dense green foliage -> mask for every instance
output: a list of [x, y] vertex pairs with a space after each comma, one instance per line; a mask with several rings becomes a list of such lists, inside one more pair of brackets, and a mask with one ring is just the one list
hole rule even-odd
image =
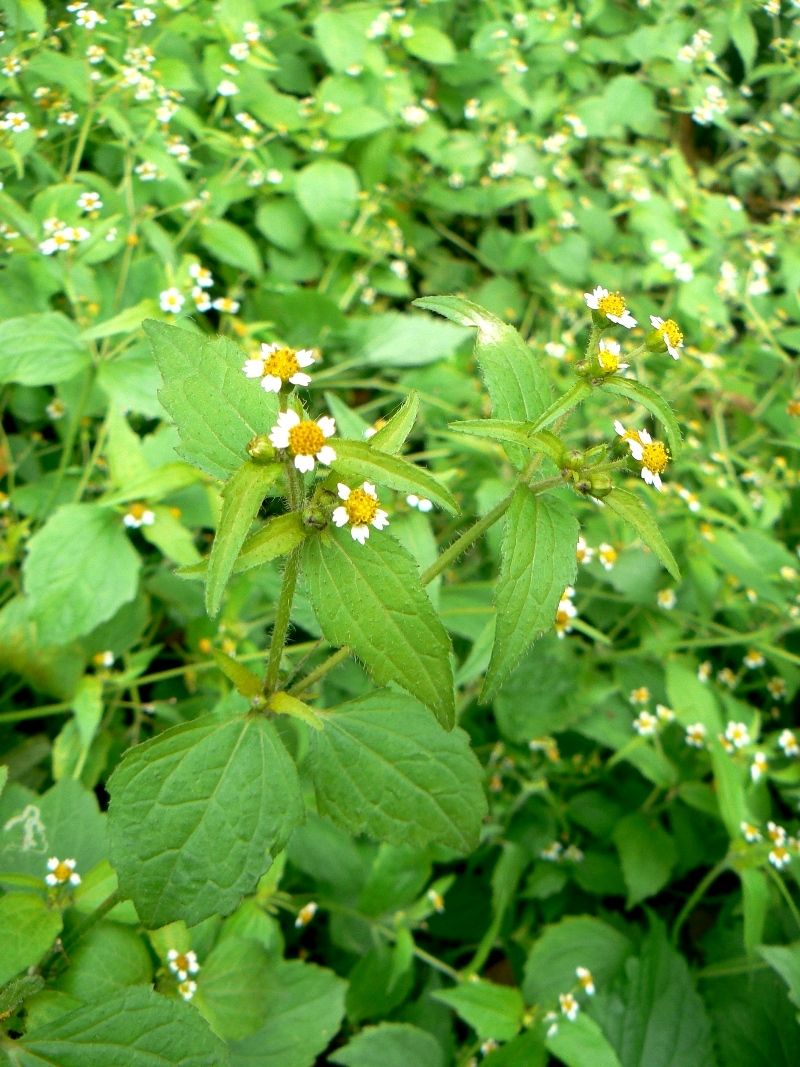
[[797, 0], [685, 4], [676, 0], [382, 4], [244, 0], [60, 5], [8, 0], [0, 43], [0, 407], [0, 1064], [268, 1067], [443, 1067], [484, 1062], [490, 1067], [794, 1067], [800, 1060], [799, 741], [791, 711], [800, 683], [800, 509], [798, 503], [800, 208]]

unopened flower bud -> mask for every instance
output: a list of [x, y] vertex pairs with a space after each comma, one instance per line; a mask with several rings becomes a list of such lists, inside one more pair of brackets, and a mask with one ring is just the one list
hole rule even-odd
[[274, 461], [276, 454], [275, 449], [271, 443], [267, 434], [257, 434], [247, 443], [246, 450], [251, 459], [256, 463], [264, 465]]
[[589, 481], [590, 485], [589, 494], [598, 498], [602, 498], [608, 495], [614, 487], [612, 480], [609, 474], [604, 472], [598, 472], [590, 475]]

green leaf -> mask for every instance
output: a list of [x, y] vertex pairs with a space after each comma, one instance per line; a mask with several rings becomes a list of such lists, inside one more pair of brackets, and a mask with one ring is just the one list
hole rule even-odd
[[297, 961], [276, 961], [272, 966], [265, 983], [267, 1010], [265, 1023], [256, 1033], [243, 1040], [231, 1043], [231, 1067], [310, 1067], [319, 1062], [318, 1058], [338, 1029], [343, 1015], [346, 983], [329, 970]]
[[230, 1063], [226, 1048], [212, 1032], [193, 1007], [177, 999], [169, 1000], [147, 988], [133, 988], [89, 1006], [80, 1008], [32, 1030], [12, 1046], [15, 1062], [21, 1067], [42, 1067], [44, 1063], [66, 1067], [108, 1067], [112, 1064], [123, 1064], [128, 1067], [226, 1067]]
[[455, 48], [449, 37], [436, 27], [429, 25], [416, 26], [413, 35], [403, 39], [403, 43], [409, 54], [432, 64], [449, 64], [454, 62], [456, 58]]
[[748, 956], [753, 956], [763, 938], [771, 901], [771, 887], [767, 876], [764, 871], [750, 868], [738, 871], [742, 890], [743, 936], [745, 950]]
[[532, 642], [553, 625], [558, 604], [567, 586], [573, 583], [577, 567], [575, 549], [579, 532], [577, 520], [568, 504], [552, 494], [544, 495], [533, 494], [527, 486], [518, 486], [507, 514], [500, 570], [495, 594], [496, 616], [495, 639], [490, 663], [480, 699], [487, 702], [508, 676]]
[[0, 897], [0, 943], [3, 947], [0, 956], [0, 986], [4, 985], [24, 969], [36, 965], [50, 948], [62, 929], [61, 913], [57, 910], [50, 910], [41, 896], [24, 893], [10, 893]]
[[789, 989], [789, 997], [796, 1007], [800, 1008], [800, 942], [796, 941], [788, 945], [776, 945], [772, 946], [762, 945], [758, 948], [758, 953], [780, 976], [786, 983]]
[[220, 518], [208, 563], [206, 582], [206, 610], [213, 619], [219, 612], [224, 591], [238, 555], [267, 491], [281, 475], [282, 467], [278, 463], [263, 465], [247, 461], [231, 476], [222, 491], [222, 506]]
[[268, 704], [269, 709], [277, 714], [284, 714], [301, 720], [315, 730], [321, 730], [324, 726], [324, 721], [316, 711], [307, 704], [286, 692], [280, 691], [272, 694], [269, 699]]
[[694, 988], [686, 960], [668, 944], [662, 925], [654, 921], [652, 929], [643, 943], [640, 955], [626, 961], [624, 984], [618, 982], [612, 994], [604, 995], [604, 986], [597, 982], [598, 994], [593, 1000], [592, 1014], [619, 1055], [624, 1067], [713, 1067], [716, 1063], [711, 1038], [711, 1027], [702, 1001]]
[[262, 690], [262, 680], [244, 665], [225, 653], [218, 649], [212, 648], [211, 653], [220, 670], [234, 685], [239, 693], [246, 698], [258, 697]]
[[727, 23], [731, 38], [741, 58], [747, 74], [752, 69], [758, 49], [758, 38], [748, 11], [740, 10], [733, 12], [729, 12]]
[[135, 305], [127, 308], [116, 315], [81, 332], [80, 336], [83, 341], [98, 340], [124, 333], [132, 333], [139, 329], [144, 319], [160, 315], [158, 303], [154, 298], [145, 298]]
[[399, 453], [414, 425], [419, 411], [419, 396], [415, 391], [411, 391], [400, 407], [372, 437], [370, 441], [371, 448], [387, 453], [394, 454]]
[[391, 125], [391, 120], [386, 114], [374, 108], [364, 105], [353, 108], [349, 108], [341, 114], [335, 115], [329, 120], [327, 127], [330, 137], [352, 140], [371, 135]]
[[621, 819], [615, 827], [613, 839], [619, 854], [628, 895], [626, 907], [630, 908], [658, 892], [667, 884], [678, 857], [677, 849], [673, 838], [663, 830], [656, 819], [635, 811]]
[[657, 393], [638, 381], [615, 377], [609, 377], [603, 381], [602, 388], [607, 391], [622, 396], [639, 404], [654, 415], [664, 427], [673, 458], [678, 455], [682, 446], [681, 430], [678, 422], [672, 410], [665, 400]]
[[[463, 326], [473, 326], [479, 328], [475, 354], [491, 398], [493, 415], [500, 420], [533, 421], [546, 410], [550, 402], [550, 387], [545, 369], [517, 331], [480, 306], [457, 296], [423, 297], [414, 301], [415, 305], [441, 314]], [[523, 452], [515, 450], [514, 462], [521, 466], [527, 458]]]
[[345, 530], [331, 530], [305, 541], [303, 571], [317, 618], [327, 640], [337, 646], [349, 645], [363, 662], [378, 685], [394, 682], [432, 710], [443, 726], [450, 730], [455, 720], [450, 640], [420, 583], [418, 568], [411, 555], [389, 536], [377, 533], [361, 545]]
[[353, 355], [374, 366], [385, 367], [401, 367], [420, 366], [449, 358], [469, 335], [465, 330], [431, 319], [427, 316], [390, 311], [374, 314], [367, 318], [353, 320], [348, 327], [347, 334]]
[[330, 710], [325, 714], [325, 730], [311, 737], [311, 771], [320, 812], [353, 833], [366, 833], [382, 841], [421, 848], [431, 843], [447, 845], [465, 854], [476, 845], [486, 805], [482, 785], [482, 771], [463, 730], [443, 731], [418, 704], [401, 694], [384, 689]]
[[299, 203], [308, 217], [318, 226], [328, 228], [336, 227], [349, 221], [355, 213], [358, 205], [359, 183], [354, 170], [346, 164], [333, 160], [319, 160], [308, 165], [297, 173], [295, 181], [295, 192]]
[[556, 1034], [546, 1040], [547, 1048], [567, 1067], [624, 1067], [601, 1029], [593, 1019], [582, 1012], [574, 1021], [560, 1020]]
[[[289, 553], [303, 541], [308, 532], [303, 526], [300, 514], [296, 512], [290, 512], [271, 519], [259, 530], [247, 538], [233, 565], [232, 573], [237, 574], [257, 567]], [[208, 560], [204, 559], [200, 563], [182, 568], [178, 573], [184, 577], [202, 577], [208, 570]]]
[[112, 922], [102, 922], [85, 933], [70, 954], [70, 965], [55, 983], [56, 988], [88, 1004], [122, 992], [126, 989], [138, 985], [152, 985], [153, 969], [150, 955], [138, 932]]
[[255, 941], [231, 937], [219, 942], [202, 964], [198, 979], [198, 986], [195, 1003], [216, 1033], [228, 1040], [238, 1040], [249, 1036], [262, 1026], [269, 1004], [268, 986], [270, 963], [266, 950]]
[[361, 9], [351, 6], [339, 11], [326, 9], [313, 20], [313, 31], [314, 37], [326, 61], [334, 71], [343, 72], [350, 66], [362, 64], [367, 40], [366, 31], [374, 16], [366, 7]]
[[[58, 509], [28, 543], [26, 559], [23, 568], [23, 585], [28, 598], [28, 616], [37, 624], [39, 637], [43, 644], [63, 645], [88, 632], [111, 617], [123, 605], [136, 597], [141, 560], [131, 545], [119, 516], [109, 509], [92, 504], [69, 504]], [[108, 580], [109, 574], [114, 574], [114, 582]]]
[[131, 897], [144, 924], [151, 928], [182, 918], [190, 926], [213, 914], [230, 912], [269, 866], [269, 852], [278, 852], [302, 817], [302, 805], [295, 767], [271, 724], [262, 718], [220, 720], [207, 716], [170, 729], [127, 752], [109, 780], [110, 803], [109, 820], [111, 859], [117, 871], [122, 895]]
[[521, 1028], [525, 1007], [521, 992], [515, 987], [498, 985], [488, 981], [480, 980], [465, 982], [451, 989], [437, 991], [432, 994], [433, 998], [449, 1006], [474, 1029], [481, 1040], [492, 1039], [506, 1041], [515, 1036]]
[[415, 493], [428, 498], [441, 507], [453, 514], [458, 514], [458, 506], [450, 491], [426, 470], [396, 455], [392, 455], [369, 442], [340, 439], [335, 441], [336, 458], [330, 465], [342, 479], [352, 486], [365, 480], [406, 493]]
[[532, 423], [490, 419], [456, 421], [448, 427], [456, 432], [506, 443], [518, 445], [533, 453], [541, 453], [546, 455], [558, 464], [563, 460], [564, 447], [556, 436], [546, 431], [534, 432]]
[[606, 988], [622, 968], [625, 960], [634, 949], [630, 940], [616, 929], [598, 919], [587, 916], [567, 918], [545, 929], [531, 950], [526, 963], [523, 985], [523, 994], [527, 1003], [543, 1003], [557, 1001], [558, 994], [573, 988], [576, 982], [576, 966], [583, 966], [591, 971], [598, 989]]
[[202, 222], [200, 228], [200, 241], [204, 248], [221, 262], [238, 269], [257, 278], [263, 271], [261, 259], [256, 244], [246, 231], [228, 221], [221, 219], [210, 219]]
[[0, 350], [4, 354], [0, 364], [0, 383], [14, 382], [30, 386], [59, 383], [72, 378], [89, 364], [90, 354], [75, 323], [59, 312], [45, 312], [6, 319], [0, 325]]
[[633, 528], [647, 547], [649, 547], [676, 581], [680, 581], [681, 577], [677, 563], [661, 533], [657, 521], [652, 514], [636, 495], [620, 488], [615, 488], [604, 499], [605, 505]]
[[196, 483], [202, 479], [202, 475], [188, 464], [179, 462], [165, 464], [138, 477], [129, 480], [123, 479], [125, 484], [108, 494], [104, 494], [99, 503], [106, 505], [117, 505], [138, 500], [146, 500], [152, 503], [157, 502], [167, 496]]
[[530, 425], [531, 434], [542, 430], [573, 409], [591, 394], [592, 388], [586, 380], [580, 379], [565, 393], [543, 411]]
[[395, 1067], [444, 1067], [445, 1061], [441, 1046], [430, 1033], [410, 1024], [390, 1022], [364, 1029], [343, 1048], [336, 1050], [329, 1058], [331, 1062], [350, 1067]]
[[246, 446], [254, 435], [268, 431], [276, 419], [278, 402], [274, 394], [268, 395], [242, 373], [244, 353], [236, 344], [224, 338], [207, 340], [201, 335], [148, 319], [144, 325], [165, 385], [159, 395], [164, 406], [175, 422], [182, 441], [182, 452], [186, 459], [217, 478], [226, 478], [239, 468], [247, 457]]

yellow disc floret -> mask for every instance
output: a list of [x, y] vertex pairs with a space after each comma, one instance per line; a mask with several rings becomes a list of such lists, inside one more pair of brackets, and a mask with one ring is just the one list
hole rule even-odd
[[625, 311], [625, 300], [619, 292], [609, 293], [598, 301], [598, 310], [607, 316], [622, 316]]
[[684, 336], [677, 323], [672, 318], [664, 321], [658, 332], [661, 332], [669, 346], [676, 348], [681, 347], [683, 342]]
[[353, 489], [343, 505], [347, 512], [350, 524], [355, 526], [369, 524], [375, 517], [379, 505], [377, 500], [361, 488]]
[[264, 362], [263, 373], [273, 375], [286, 382], [301, 369], [294, 350], [287, 347], [281, 347], [271, 353]]
[[293, 455], [316, 455], [323, 447], [325, 443], [324, 433], [316, 421], [312, 420], [303, 420], [289, 430], [289, 448]]
[[663, 443], [657, 441], [653, 441], [643, 446], [641, 464], [655, 474], [661, 474], [666, 469], [669, 458], [667, 451]]

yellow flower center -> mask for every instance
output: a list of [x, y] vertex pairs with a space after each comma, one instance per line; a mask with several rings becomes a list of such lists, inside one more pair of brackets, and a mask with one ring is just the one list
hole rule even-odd
[[179, 953], [172, 961], [175, 972], [184, 971], [188, 971], [190, 966], [190, 962], [185, 954]]
[[314, 420], [304, 420], [289, 430], [289, 448], [294, 455], [316, 455], [324, 445], [325, 437], [322, 430]]
[[71, 875], [72, 871], [70, 867], [66, 862], [62, 861], [54, 869], [52, 873], [57, 881], [61, 883], [68, 881]]
[[141, 520], [147, 509], [143, 503], [133, 503], [129, 505], [128, 512], [129, 515], [136, 520]]
[[666, 448], [661, 442], [654, 441], [643, 447], [642, 461], [642, 465], [655, 474], [660, 474], [666, 469], [669, 457]]
[[264, 374], [279, 377], [282, 381], [286, 381], [300, 369], [294, 350], [286, 347], [282, 347], [273, 352], [264, 362]]
[[598, 306], [598, 310], [607, 316], [611, 315], [618, 316], [622, 316], [625, 311], [625, 303], [624, 299], [619, 292], [614, 293], [610, 293], [599, 300]]
[[660, 326], [659, 331], [667, 342], [673, 347], [679, 347], [683, 341], [683, 334], [675, 321], [669, 318]]
[[555, 624], [557, 628], [564, 628], [569, 624], [571, 617], [569, 613], [562, 609], [557, 610]]
[[353, 525], [363, 525], [372, 522], [378, 509], [378, 501], [362, 489], [358, 488], [352, 491], [343, 505], [348, 515], [349, 522]]
[[605, 373], [613, 373], [618, 370], [620, 362], [618, 355], [600, 347], [598, 354], [598, 359], [600, 366]]
[[618, 553], [614, 548], [610, 547], [600, 552], [601, 558], [607, 562], [612, 563], [616, 561], [618, 557]]

